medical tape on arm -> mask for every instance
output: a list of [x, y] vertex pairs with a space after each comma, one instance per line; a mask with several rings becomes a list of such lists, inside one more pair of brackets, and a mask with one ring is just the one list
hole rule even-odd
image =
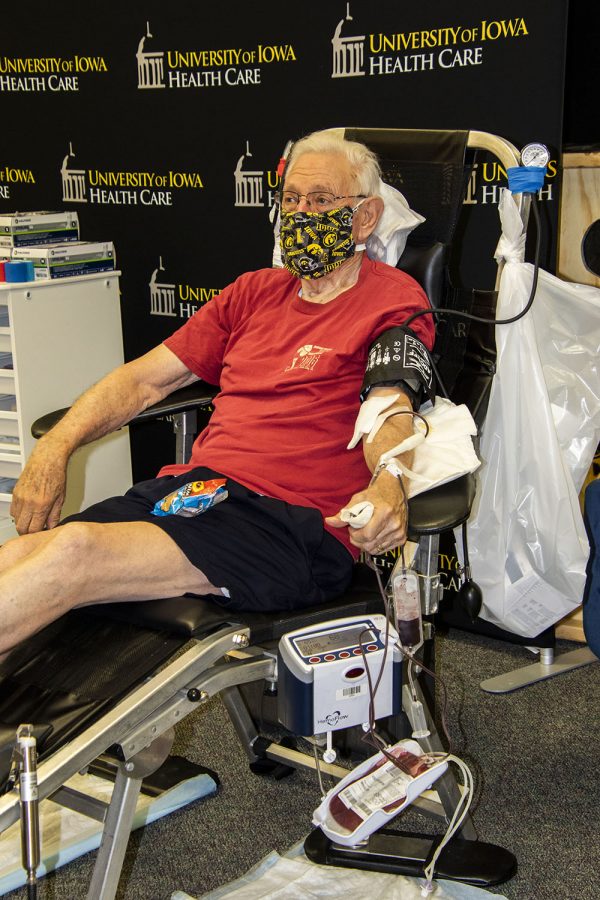
[[368, 435], [367, 441], [370, 442], [386, 420], [397, 411], [390, 408], [397, 400], [401, 396], [400, 391], [392, 394], [381, 396], [369, 396], [361, 404], [356, 421], [353, 436], [346, 449], [353, 449], [364, 435]]
[[[397, 393], [384, 396], [369, 397], [362, 403], [356, 423], [353, 438], [346, 449], [353, 449], [364, 434], [368, 434], [367, 443], [371, 441], [386, 419], [398, 414], [409, 415], [422, 421], [426, 431], [417, 431], [381, 455], [373, 472], [370, 485], [384, 468], [398, 478], [401, 473], [410, 478], [425, 480], [406, 466], [397, 458], [398, 454], [409, 452], [422, 443], [429, 432], [429, 425], [422, 415], [404, 407], [397, 409], [390, 408], [401, 394]], [[340, 519], [354, 528], [362, 528], [368, 523], [374, 512], [374, 505], [369, 501], [362, 501], [340, 511]]]
[[418, 431], [394, 447], [383, 453], [379, 458], [375, 472], [386, 469], [396, 476], [401, 472], [405, 477], [419, 481], [426, 482], [428, 479], [416, 473], [403, 463], [398, 457], [399, 455], [413, 450], [425, 441], [426, 434], [420, 431]]
[[410, 479], [425, 483], [429, 483], [430, 480], [426, 477], [420, 475], [409, 468], [397, 458], [388, 458], [388, 454], [384, 454], [386, 458], [382, 461], [381, 457], [376, 471], [378, 472], [385, 469], [398, 478], [401, 474]]
[[425, 433], [418, 431], [384, 453], [379, 457], [378, 464], [378, 468], [384, 466], [393, 459], [402, 467], [402, 463], [395, 458], [400, 454], [408, 452], [414, 449], [422, 443], [425, 439]]

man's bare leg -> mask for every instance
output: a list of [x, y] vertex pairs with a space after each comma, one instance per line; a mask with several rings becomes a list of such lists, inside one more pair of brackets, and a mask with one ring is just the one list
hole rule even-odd
[[74, 607], [107, 601], [147, 600], [180, 595], [187, 592], [198, 594], [221, 594], [219, 588], [212, 585], [201, 571], [194, 567], [165, 531], [150, 523], [116, 523], [106, 524], [73, 522], [41, 535], [26, 536], [41, 540], [25, 542], [14, 541], [13, 555], [20, 557], [9, 567], [0, 571], [0, 656]]
[[[16, 563], [36, 550], [40, 545], [48, 542], [56, 534], [55, 530], [48, 530], [40, 532], [12, 538], [0, 546], [0, 573]], [[0, 664], [11, 653], [11, 649], [4, 653], [0, 653]]]
[[24, 535], [10, 539], [0, 546], [0, 574], [5, 570], [33, 552], [41, 545], [53, 539], [58, 532], [54, 530], [46, 530], [36, 533]]

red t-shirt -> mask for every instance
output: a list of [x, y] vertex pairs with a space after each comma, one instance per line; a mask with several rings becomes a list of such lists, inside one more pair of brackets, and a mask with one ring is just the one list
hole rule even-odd
[[[360, 405], [360, 394], [370, 344], [386, 329], [403, 323], [412, 312], [430, 306], [425, 294], [411, 277], [393, 267], [364, 258], [357, 284], [322, 306], [299, 297], [299, 280], [283, 269], [265, 269], [244, 274], [203, 307], [164, 343], [196, 376], [220, 387], [208, 426], [196, 439], [189, 464], [165, 466], [159, 474], [179, 474], [199, 465], [207, 466], [258, 492], [297, 505], [315, 507], [325, 516], [336, 514], [356, 492], [365, 488], [370, 478], [361, 444], [347, 451]], [[430, 349], [433, 343], [434, 327], [431, 315], [417, 318], [410, 326]], [[356, 557], [345, 529], [329, 529]]]

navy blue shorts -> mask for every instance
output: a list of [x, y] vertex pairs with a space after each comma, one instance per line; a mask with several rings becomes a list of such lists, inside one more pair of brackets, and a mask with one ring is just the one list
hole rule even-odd
[[263, 496], [227, 478], [228, 498], [195, 517], [172, 515], [158, 517], [150, 513], [156, 502], [187, 482], [225, 477], [205, 467], [197, 467], [182, 475], [161, 477], [136, 484], [123, 496], [110, 498], [64, 520], [106, 523], [145, 521], [164, 529], [195, 567], [202, 571], [213, 585], [227, 588], [231, 597], [215, 596], [216, 602], [229, 609], [263, 612], [294, 609], [315, 605], [334, 599], [345, 591], [351, 581], [353, 558], [344, 545], [324, 529], [321, 513], [314, 508], [291, 505], [283, 501]]

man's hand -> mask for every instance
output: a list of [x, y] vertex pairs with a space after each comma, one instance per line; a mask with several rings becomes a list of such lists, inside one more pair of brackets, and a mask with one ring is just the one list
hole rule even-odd
[[54, 444], [46, 443], [42, 439], [34, 449], [14, 489], [10, 511], [15, 523], [16, 530], [20, 534], [38, 532], [46, 528], [54, 528], [58, 523], [65, 496], [68, 455]]
[[11, 514], [19, 534], [36, 532], [57, 526], [65, 496], [67, 463], [72, 453], [80, 447], [116, 430], [136, 416], [141, 410], [158, 401], [174, 390], [199, 380], [176, 355], [162, 344], [135, 360], [118, 367], [85, 392], [52, 429], [36, 445], [13, 492]]
[[[366, 500], [372, 503], [374, 508], [372, 517], [363, 528], [349, 528], [350, 542], [362, 551], [375, 555], [379, 555], [393, 548], [404, 545], [407, 538], [407, 509], [401, 486], [395, 476], [383, 469], [369, 488], [354, 495], [346, 505], [346, 509]], [[327, 517], [325, 521], [331, 526], [337, 528], [346, 527], [347, 523], [343, 522], [340, 516], [341, 510], [335, 516]]]

